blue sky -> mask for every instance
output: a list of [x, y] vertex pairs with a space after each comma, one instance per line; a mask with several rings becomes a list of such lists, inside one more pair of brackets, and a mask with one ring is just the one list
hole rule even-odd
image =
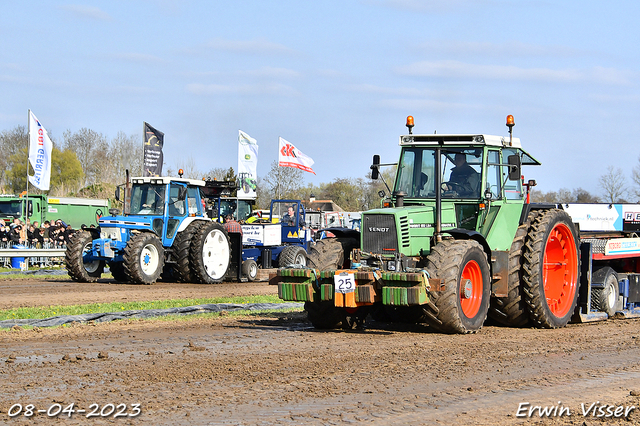
[[305, 172], [306, 183], [327, 183], [337, 178], [366, 176], [373, 154], [380, 154], [384, 163], [398, 161], [398, 135], [406, 133], [405, 116], [415, 116], [415, 133], [479, 133], [506, 135], [505, 115], [515, 115], [514, 134], [543, 166], [524, 168], [525, 179], [536, 179], [542, 191], [581, 187], [598, 194], [598, 179], [609, 165], [622, 168], [628, 180], [640, 154], [634, 135], [640, 134], [640, 48], [640, 1], [453, 0], [193, 1], [155, 0], [66, 2], [4, 0], [0, 17], [0, 131], [27, 124], [27, 110], [31, 109], [54, 138], [62, 139], [62, 132], [87, 127], [112, 138], [118, 131], [141, 134], [143, 120], [165, 133], [164, 163], [175, 170], [191, 158], [202, 172], [215, 167], [237, 167], [237, 136], [240, 129], [257, 139], [260, 147], [258, 174], [264, 176], [277, 156], [279, 135], [314, 159], [316, 176]]

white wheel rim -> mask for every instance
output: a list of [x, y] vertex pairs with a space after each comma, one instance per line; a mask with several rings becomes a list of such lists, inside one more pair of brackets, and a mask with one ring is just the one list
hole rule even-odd
[[222, 231], [215, 229], [208, 233], [204, 241], [202, 252], [202, 259], [205, 270], [212, 279], [219, 279], [223, 278], [227, 271], [229, 263], [229, 257], [230, 253], [227, 239]]
[[141, 270], [147, 275], [153, 275], [157, 271], [159, 263], [159, 256], [158, 251], [155, 245], [151, 244], [148, 244], [143, 247], [140, 257], [140, 262]]
[[258, 267], [256, 263], [253, 263], [250, 265], [249, 272], [251, 278], [255, 278], [257, 275], [258, 271]]
[[[85, 263], [83, 259], [83, 266], [86, 271], [91, 274], [97, 271], [99, 267], [100, 262], [97, 260], [86, 262]], [[82, 253], [82, 257], [83, 257], [91, 253], [92, 249], [92, 243], [87, 243], [84, 247]]]
[[613, 277], [609, 280], [608, 284], [610, 288], [607, 297], [608, 308], [609, 307], [614, 309], [617, 301], [618, 294], [618, 290], [617, 286], [615, 282], [615, 278], [612, 276]]
[[306, 256], [302, 253], [300, 253], [296, 255], [295, 260], [295, 264], [299, 264], [305, 266], [306, 266]]

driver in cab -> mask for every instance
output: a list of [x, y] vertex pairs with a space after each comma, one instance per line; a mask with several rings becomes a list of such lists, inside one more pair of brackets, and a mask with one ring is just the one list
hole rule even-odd
[[451, 171], [449, 181], [445, 183], [447, 191], [454, 191], [458, 193], [462, 196], [472, 196], [476, 195], [479, 181], [480, 180], [479, 173], [467, 163], [465, 153], [456, 153], [454, 159], [455, 166]]

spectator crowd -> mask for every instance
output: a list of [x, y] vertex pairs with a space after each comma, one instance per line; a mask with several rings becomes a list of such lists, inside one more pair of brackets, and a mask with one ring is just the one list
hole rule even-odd
[[54, 248], [65, 247], [69, 242], [70, 237], [76, 230], [59, 218], [54, 222], [46, 221], [41, 225], [35, 220], [32, 224], [28, 218], [25, 222], [17, 218], [8, 224], [4, 220], [0, 219], [0, 248], [11, 248], [12, 246], [19, 245], [29, 248]]

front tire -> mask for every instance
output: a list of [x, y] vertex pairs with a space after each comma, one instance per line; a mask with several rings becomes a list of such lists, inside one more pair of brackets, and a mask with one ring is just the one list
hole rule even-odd
[[[307, 257], [307, 265], [312, 268], [320, 270], [334, 270], [349, 267], [351, 250], [358, 246], [358, 241], [353, 238], [328, 238], [317, 241], [310, 251]], [[338, 328], [344, 325], [348, 327], [350, 325], [346, 318], [347, 312], [342, 308], [337, 308], [332, 301], [318, 301], [316, 302], [305, 302], [305, 311], [307, 311], [308, 318], [315, 328], [322, 329], [333, 329]]]
[[546, 328], [556, 328], [566, 326], [573, 314], [577, 303], [578, 293], [578, 274], [579, 260], [577, 244], [578, 238], [572, 219], [565, 211], [554, 209], [541, 213], [533, 222], [524, 247], [523, 282], [523, 291], [526, 303], [528, 304], [531, 320], [537, 327]]
[[125, 274], [129, 277], [132, 282], [136, 283], [149, 285], [157, 281], [163, 270], [164, 264], [164, 250], [160, 241], [154, 234], [148, 233], [133, 234], [124, 251], [124, 266]]
[[474, 333], [481, 329], [487, 316], [491, 289], [489, 267], [486, 254], [478, 242], [471, 240], [445, 240], [434, 247], [427, 258], [427, 269], [430, 275], [444, 280], [445, 290], [440, 292], [429, 292], [431, 302], [424, 307], [426, 319], [430, 326], [439, 331], [447, 333]]
[[126, 282], [130, 281], [129, 277], [126, 274], [124, 267], [123, 262], [109, 262], [109, 268], [111, 273], [114, 279], [118, 282]]
[[104, 260], [96, 260], [91, 258], [93, 235], [86, 231], [81, 231], [72, 235], [69, 244], [65, 253], [65, 263], [69, 276], [74, 280], [80, 282], [96, 282], [103, 272], [105, 264]]
[[190, 254], [191, 274], [194, 281], [206, 284], [219, 283], [223, 281], [225, 277], [231, 261], [231, 254], [230, 241], [227, 232], [223, 226], [216, 222], [210, 222], [198, 228], [194, 235], [190, 250]]

